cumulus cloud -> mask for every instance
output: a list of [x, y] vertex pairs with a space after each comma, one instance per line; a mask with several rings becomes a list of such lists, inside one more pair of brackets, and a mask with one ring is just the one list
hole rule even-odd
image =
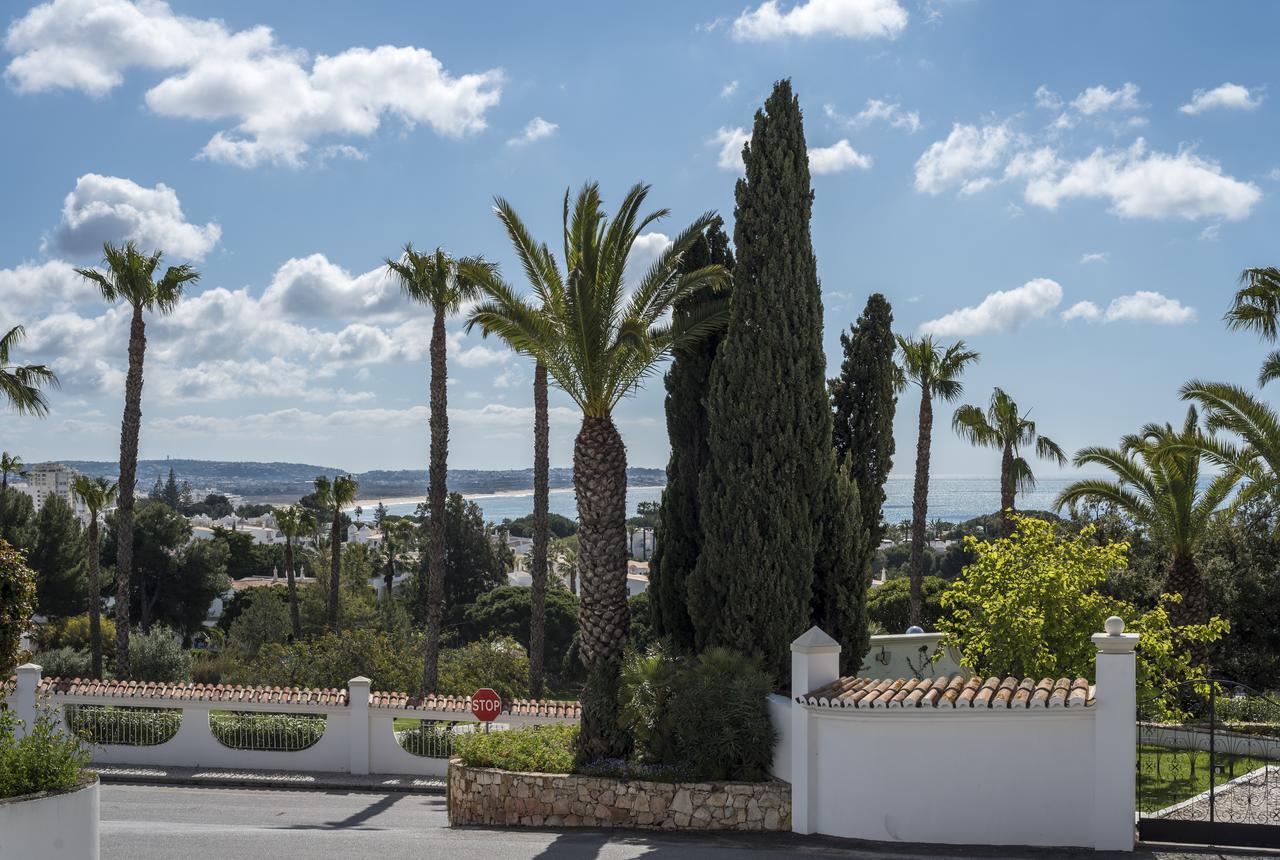
[[1035, 98], [1037, 106], [1049, 110], [1059, 110], [1063, 107], [1063, 102], [1060, 96], [1045, 85], [1040, 85], [1035, 92]]
[[1089, 116], [1105, 112], [1125, 112], [1139, 110], [1142, 106], [1138, 99], [1139, 87], [1129, 81], [1113, 91], [1104, 85], [1093, 86], [1083, 91], [1071, 102], [1071, 106], [1081, 114]]
[[52, 260], [41, 263], [22, 263], [11, 269], [0, 269], [0, 323], [7, 327], [17, 323], [18, 319], [9, 319], [4, 309], [14, 312], [18, 309], [39, 312], [78, 302], [97, 300], [99, 296], [98, 290], [79, 275], [71, 264], [61, 260]]
[[1044, 317], [1060, 304], [1062, 297], [1062, 288], [1056, 281], [1040, 277], [1011, 290], [991, 292], [978, 306], [965, 307], [924, 323], [920, 327], [921, 333], [943, 336], [969, 336], [1010, 333], [1033, 321]]
[[726, 99], [732, 97], [737, 91], [740, 83], [736, 80], [733, 80], [723, 86], [720, 92], [720, 97]]
[[882, 122], [893, 128], [904, 130], [913, 134], [921, 128], [921, 121], [918, 111], [908, 111], [903, 109], [900, 104], [877, 99], [868, 99], [864, 108], [852, 117], [843, 116], [830, 104], [824, 106], [824, 112], [828, 118], [854, 128], [859, 128]]
[[709, 142], [720, 147], [717, 160], [718, 166], [723, 169], [739, 171], [743, 170], [742, 152], [743, 146], [750, 138], [750, 134], [741, 127], [727, 128], [721, 127]]
[[1263, 98], [1261, 94], [1253, 95], [1247, 87], [1229, 82], [1209, 90], [1197, 89], [1189, 102], [1180, 106], [1179, 111], [1186, 114], [1193, 115], [1215, 109], [1253, 110], [1260, 106]]
[[733, 23], [732, 32], [735, 39], [746, 41], [766, 41], [789, 37], [831, 36], [856, 39], [895, 38], [906, 26], [909, 13], [895, 0], [802, 0], [783, 12], [777, 0], [767, 0], [756, 9], [744, 11]]
[[842, 172], [851, 168], [868, 169], [872, 166], [872, 157], [859, 153], [852, 148], [847, 139], [843, 139], [828, 147], [810, 148], [808, 153], [810, 168], [813, 174], [819, 175]]
[[981, 128], [956, 123], [945, 140], [934, 142], [918, 159], [915, 166], [915, 189], [935, 196], [950, 188], [959, 186], [963, 192], [974, 192], [991, 183], [989, 179], [985, 182], [978, 175], [994, 169], [1001, 163], [1016, 138], [1005, 124], [988, 125]]
[[1126, 150], [1095, 149], [1087, 158], [1051, 165], [1028, 182], [1024, 193], [1027, 201], [1051, 210], [1056, 209], [1062, 200], [1073, 198], [1098, 198], [1110, 200], [1112, 212], [1122, 217], [1154, 219], [1220, 217], [1235, 221], [1247, 217], [1261, 197], [1261, 192], [1255, 184], [1238, 180], [1223, 173], [1220, 165], [1184, 149], [1175, 155], [1148, 151], [1144, 140], [1140, 138]]
[[35, 7], [9, 25], [4, 45], [14, 57], [4, 72], [7, 80], [20, 94], [71, 88], [99, 98], [121, 84], [128, 69], [139, 68], [165, 71], [169, 75], [145, 94], [146, 105], [156, 114], [208, 121], [230, 120], [233, 127], [216, 132], [200, 152], [200, 157], [244, 167], [272, 163], [302, 165], [314, 139], [329, 137], [370, 137], [389, 115], [411, 128], [422, 122], [446, 137], [460, 137], [486, 128], [485, 113], [499, 102], [504, 76], [499, 68], [455, 77], [429, 50], [413, 47], [357, 47], [312, 59], [306, 52], [280, 44], [268, 26], [233, 32], [220, 20], [179, 16], [161, 0], [52, 0]]
[[650, 232], [638, 235], [633, 244], [627, 260], [624, 276], [628, 283], [634, 283], [646, 273], [659, 257], [672, 243], [671, 237], [659, 232]]
[[401, 295], [397, 282], [387, 276], [384, 268], [380, 267], [358, 275], [329, 260], [324, 254], [315, 253], [306, 257], [289, 259], [278, 268], [263, 294], [262, 304], [285, 317], [298, 319], [337, 318], [377, 319], [405, 312], [408, 303]]
[[1194, 322], [1196, 318], [1196, 309], [1184, 305], [1180, 302], [1154, 291], [1138, 291], [1132, 294], [1120, 296], [1111, 301], [1105, 311], [1092, 301], [1080, 301], [1061, 314], [1064, 322], [1079, 320], [1104, 323], [1129, 322], [1173, 325]]
[[528, 122], [520, 135], [507, 139], [507, 145], [512, 146], [525, 145], [553, 135], [559, 128], [558, 124], [550, 122], [538, 115]]
[[88, 173], [80, 177], [64, 201], [60, 222], [45, 248], [77, 256], [99, 255], [104, 242], [135, 241], [144, 251], [163, 250], [169, 259], [202, 260], [220, 240], [221, 227], [213, 222], [201, 226], [187, 221], [176, 192], [164, 183], [145, 187], [125, 178]]

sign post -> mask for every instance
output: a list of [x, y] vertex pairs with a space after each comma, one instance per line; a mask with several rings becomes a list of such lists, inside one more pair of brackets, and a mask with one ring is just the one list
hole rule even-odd
[[485, 733], [489, 732], [490, 724], [500, 715], [502, 703], [500, 697], [492, 688], [481, 688], [472, 694], [470, 708], [474, 717], [485, 724]]

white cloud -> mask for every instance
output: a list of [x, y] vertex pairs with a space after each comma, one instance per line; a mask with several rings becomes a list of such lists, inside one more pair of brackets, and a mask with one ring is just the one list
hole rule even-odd
[[1108, 253], [1104, 252], [1095, 252], [1091, 253], [1083, 253], [1079, 261], [1081, 264], [1100, 263], [1104, 263], [1108, 261], [1109, 257]]
[[1092, 301], [1080, 301], [1061, 314], [1062, 321], [1067, 322], [1079, 319], [1091, 323], [1131, 322], [1170, 325], [1195, 322], [1196, 312], [1193, 308], [1183, 305], [1178, 301], [1153, 291], [1138, 291], [1132, 294], [1120, 296], [1111, 301], [1105, 311]]
[[553, 135], [559, 127], [557, 123], [551, 123], [538, 115], [528, 122], [520, 135], [507, 140], [507, 145], [512, 146], [524, 145]]
[[31, 323], [30, 319], [23, 320], [9, 317], [14, 312], [38, 315], [48, 310], [70, 304], [99, 299], [99, 292], [75, 271], [74, 267], [65, 261], [53, 260], [42, 263], [22, 263], [11, 269], [0, 269], [0, 326], [6, 328], [20, 322]]
[[1010, 333], [1037, 319], [1043, 318], [1061, 303], [1062, 289], [1058, 282], [1040, 277], [1011, 290], [991, 292], [978, 306], [965, 307], [924, 323], [919, 327], [922, 333], [944, 336], [968, 336]]
[[1040, 85], [1035, 92], [1035, 98], [1037, 106], [1049, 110], [1060, 110], [1063, 105], [1063, 102], [1060, 96], [1045, 85]]
[[1094, 86], [1083, 91], [1071, 102], [1071, 106], [1082, 114], [1088, 116], [1110, 111], [1123, 112], [1138, 110], [1142, 107], [1137, 98], [1139, 87], [1132, 83], [1126, 83], [1113, 91], [1102, 85]]
[[957, 185], [970, 192], [978, 189], [973, 184], [976, 175], [993, 169], [1000, 164], [1015, 138], [1006, 125], [987, 125], [980, 129], [975, 126], [956, 123], [945, 141], [936, 141], [920, 156], [915, 166], [915, 187], [917, 191], [936, 195]]
[[1051, 210], [1056, 208], [1062, 200], [1073, 198], [1101, 198], [1111, 201], [1111, 210], [1122, 217], [1150, 219], [1220, 217], [1235, 221], [1247, 217], [1262, 195], [1256, 185], [1223, 174], [1220, 165], [1184, 149], [1175, 155], [1147, 151], [1145, 141], [1140, 138], [1126, 150], [1097, 149], [1085, 159], [1054, 165], [1028, 182], [1025, 191], [1027, 201]]
[[861, 128], [877, 122], [883, 122], [893, 128], [904, 130], [913, 134], [921, 128], [920, 117], [918, 111], [906, 111], [899, 104], [877, 99], [868, 99], [864, 108], [852, 117], [843, 116], [830, 104], [824, 106], [824, 112], [828, 118], [854, 128]]
[[723, 86], [720, 92], [720, 98], [725, 99], [732, 97], [737, 91], [740, 83], [736, 80], [733, 80]]
[[376, 319], [396, 315], [404, 316], [410, 304], [401, 295], [398, 283], [387, 276], [385, 268], [379, 267], [359, 275], [353, 275], [346, 269], [332, 262], [324, 254], [316, 253], [303, 258], [291, 258], [278, 268], [262, 296], [262, 304], [284, 318], [305, 319], [325, 318], [338, 319]]
[[872, 166], [872, 157], [856, 152], [845, 138], [830, 146], [826, 147], [811, 148], [808, 153], [810, 168], [813, 174], [819, 175], [842, 172], [851, 168], [866, 170]]
[[1254, 96], [1247, 87], [1228, 82], [1210, 90], [1196, 89], [1190, 101], [1178, 108], [1180, 112], [1191, 115], [1214, 109], [1255, 110], [1261, 103], [1264, 97], [1260, 94]]
[[65, 197], [60, 223], [45, 247], [78, 256], [99, 255], [104, 242], [135, 241], [143, 251], [161, 250], [172, 260], [202, 260], [221, 238], [221, 228], [214, 222], [201, 226], [187, 221], [175, 191], [164, 183], [148, 188], [124, 178], [89, 173], [78, 178], [74, 189]]
[[743, 146], [750, 138], [750, 134], [742, 127], [727, 128], [721, 127], [709, 142], [720, 147], [717, 162], [718, 166], [723, 169], [739, 171], [743, 170], [742, 152]]
[[1206, 226], [1200, 233], [1198, 238], [1203, 241], [1208, 241], [1215, 242], [1219, 239], [1221, 230], [1221, 224], [1215, 223]]
[[232, 33], [221, 21], [178, 16], [161, 0], [53, 0], [35, 7], [9, 25], [4, 45], [14, 56], [4, 74], [20, 94], [73, 88], [98, 98], [121, 84], [129, 68], [160, 69], [170, 74], [145, 94], [146, 104], [156, 114], [209, 121], [232, 120], [234, 127], [216, 132], [199, 156], [247, 168], [267, 163], [302, 165], [313, 141], [327, 136], [368, 137], [377, 131], [384, 117], [392, 116], [411, 128], [425, 122], [439, 135], [458, 137], [484, 129], [485, 115], [500, 99], [504, 73], [497, 69], [454, 77], [428, 50], [412, 47], [358, 47], [311, 59], [305, 52], [280, 44], [267, 26]]
[[624, 277], [627, 283], [632, 284], [639, 280], [658, 259], [661, 254], [672, 244], [672, 240], [665, 234], [658, 232], [649, 232], [637, 236], [628, 256]]
[[894, 38], [906, 27], [909, 13], [895, 0], [802, 0], [783, 12], [777, 0], [767, 0], [755, 9], [745, 11], [733, 22], [732, 32], [735, 39], [747, 41], [766, 41], [790, 36], [809, 37], [822, 35], [857, 39]]
[[1098, 321], [1102, 316], [1102, 311], [1094, 302], [1085, 300], [1076, 303], [1062, 313], [1061, 317], [1064, 322], [1080, 319], [1090, 322]]

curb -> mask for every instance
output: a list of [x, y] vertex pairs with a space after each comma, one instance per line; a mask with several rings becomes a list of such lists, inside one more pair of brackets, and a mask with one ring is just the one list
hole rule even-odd
[[146, 785], [221, 788], [247, 788], [301, 791], [337, 791], [386, 794], [391, 793], [433, 795], [445, 795], [445, 784], [421, 784], [410, 782], [365, 783], [321, 778], [303, 780], [252, 776], [215, 775], [199, 776], [172, 775], [165, 773], [126, 773], [107, 771], [96, 771], [103, 785]]

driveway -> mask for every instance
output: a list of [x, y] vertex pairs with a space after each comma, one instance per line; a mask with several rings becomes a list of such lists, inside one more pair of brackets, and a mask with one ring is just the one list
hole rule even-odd
[[[953, 849], [944, 854], [933, 847], [872, 845], [784, 834], [772, 836], [714, 836], [584, 830], [448, 829], [443, 795], [330, 791], [301, 791], [107, 784], [102, 787], [101, 820], [102, 857], [112, 860], [170, 860], [174, 858], [218, 857], [322, 860], [326, 858], [456, 858], [460, 860], [506, 860], [510, 858], [562, 858], [592, 860], [699, 858], [794, 857], [905, 860], [957, 857], [1016, 858], [1101, 858], [1092, 851], [1049, 852], [1024, 849]], [[1269, 856], [1198, 851], [1146, 852], [1164, 859]]]

